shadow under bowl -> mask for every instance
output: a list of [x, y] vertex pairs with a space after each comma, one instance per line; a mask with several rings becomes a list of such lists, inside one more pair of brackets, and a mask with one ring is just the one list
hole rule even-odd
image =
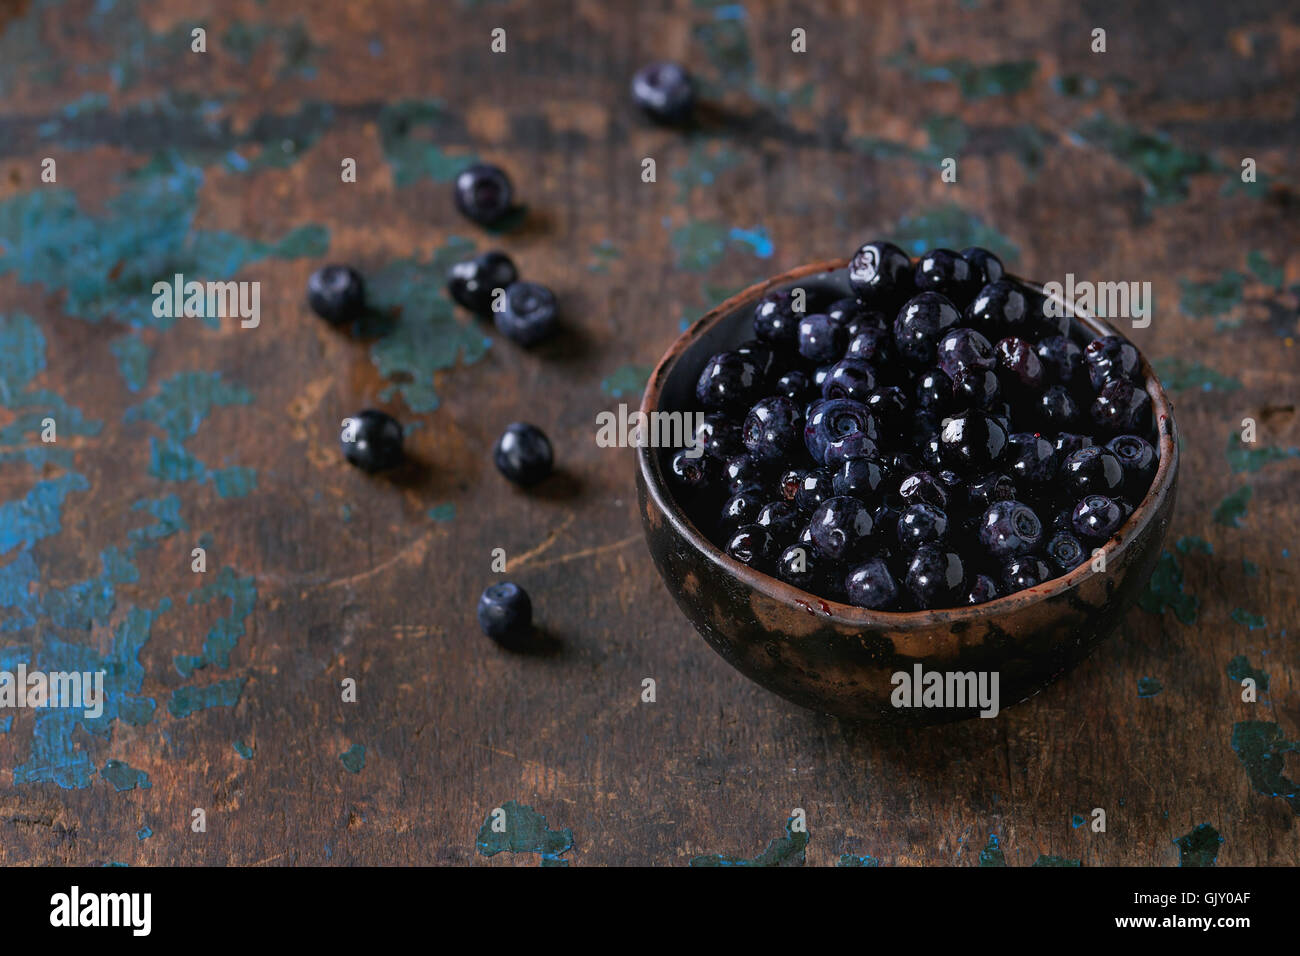
[[[731, 559], [691, 522], [667, 483], [670, 449], [643, 447], [637, 449], [637, 486], [644, 532], [653, 560], [671, 595], [708, 644], [736, 669], [764, 687], [802, 706], [850, 719], [920, 724], [941, 723], [976, 716], [980, 705], [931, 708], [893, 705], [896, 672], [921, 672], [996, 674], [1001, 707], [1024, 701], [1076, 665], [1113, 631], [1141, 593], [1157, 562], [1174, 506], [1178, 463], [1177, 430], [1169, 401], [1144, 355], [1141, 368], [1155, 423], [1159, 466], [1149, 491], [1120, 530], [1102, 546], [1105, 571], [1094, 571], [1095, 557], [1064, 576], [984, 604], [960, 608], [906, 612], [881, 612], [825, 600]], [[699, 410], [693, 387], [707, 358], [752, 337], [752, 307], [767, 292], [797, 284], [850, 296], [844, 260], [804, 266], [747, 288], [708, 313], [675, 341], [652, 372], [643, 397], [641, 412]], [[1081, 341], [1118, 333], [1104, 321], [1055, 299], [1071, 318], [1071, 335]], [[1045, 295], [1041, 287], [1021, 280], [1025, 286]]]

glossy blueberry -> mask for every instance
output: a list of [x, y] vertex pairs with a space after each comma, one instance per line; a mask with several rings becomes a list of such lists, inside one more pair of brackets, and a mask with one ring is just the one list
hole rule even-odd
[[929, 471], [922, 470], [909, 475], [901, 481], [898, 487], [898, 496], [908, 505], [927, 504], [939, 509], [946, 509], [948, 505], [948, 489], [945, 483]]
[[785, 548], [777, 559], [776, 572], [780, 579], [793, 586], [814, 593], [824, 593], [828, 588], [829, 581], [823, 567], [822, 559], [817, 555], [814, 548], [804, 543], [795, 543]]
[[823, 503], [836, 495], [834, 488], [834, 473], [831, 469], [822, 468], [806, 472], [796, 491], [794, 501], [799, 510], [805, 514], [815, 512]]
[[991, 409], [1001, 397], [1001, 388], [999, 378], [994, 371], [976, 368], [962, 368], [957, 371], [953, 379], [953, 407], [960, 409]]
[[981, 286], [977, 284], [977, 276], [970, 263], [959, 254], [951, 250], [940, 248], [927, 252], [920, 259], [914, 272], [914, 283], [918, 292], [932, 291], [939, 293], [956, 302], [967, 302]]
[[902, 551], [908, 554], [923, 545], [938, 545], [946, 542], [948, 534], [948, 519], [945, 512], [929, 504], [910, 504], [901, 514], [896, 525], [897, 540]]
[[505, 309], [493, 313], [494, 323], [499, 331], [518, 344], [525, 347], [533, 346], [554, 334], [558, 321], [558, 311], [555, 296], [548, 287], [536, 283], [517, 280], [506, 288], [504, 300]]
[[822, 396], [827, 399], [849, 399], [863, 404], [876, 387], [876, 378], [871, 366], [864, 360], [847, 358], [837, 362], [830, 368], [822, 385]]
[[849, 339], [844, 353], [845, 357], [870, 362], [878, 366], [888, 361], [891, 354], [892, 333], [887, 329], [866, 328], [859, 331]]
[[490, 586], [483, 591], [477, 606], [477, 620], [484, 634], [506, 647], [517, 647], [525, 642], [532, 636], [532, 606], [530, 598], [526, 591], [513, 582], [501, 582]]
[[1143, 388], [1123, 379], [1111, 379], [1104, 384], [1090, 408], [1091, 419], [1098, 427], [1111, 434], [1122, 433], [1147, 434], [1151, 431], [1152, 408], [1150, 398]]
[[849, 282], [856, 296], [866, 304], [890, 304], [910, 294], [913, 288], [913, 270], [911, 260], [903, 250], [890, 242], [874, 241], [865, 244], [859, 248], [850, 261], [848, 269]]
[[813, 544], [819, 554], [831, 561], [839, 562], [848, 561], [861, 556], [869, 544], [874, 528], [874, 522], [871, 509], [859, 499], [848, 496], [837, 496], [825, 500], [813, 514], [810, 523]]
[[999, 279], [988, 284], [979, 291], [965, 311], [966, 324], [979, 331], [992, 342], [1007, 336], [1019, 334], [1027, 329], [1029, 322], [1025, 296], [1019, 284], [1007, 279]]
[[492, 301], [497, 289], [504, 290], [517, 281], [518, 273], [512, 260], [502, 252], [493, 250], [454, 264], [448, 272], [447, 288], [453, 300], [470, 311], [486, 317], [492, 313]]
[[1043, 560], [1035, 555], [1017, 555], [1007, 559], [1002, 568], [1002, 584], [1009, 594], [1039, 585], [1053, 576], [1051, 570]]
[[843, 356], [848, 340], [847, 330], [824, 313], [814, 313], [803, 317], [798, 324], [797, 339], [797, 349], [802, 356], [810, 361], [820, 364], [834, 362]]
[[472, 165], [459, 173], [454, 181], [454, 194], [456, 206], [463, 215], [481, 225], [490, 226], [497, 223], [510, 213], [513, 207], [513, 189], [510, 181], [504, 170], [492, 165], [479, 163]]
[[704, 453], [713, 458], [727, 460], [744, 453], [746, 449], [742, 440], [740, 426], [724, 413], [714, 411], [702, 414], [698, 421], [694, 436], [695, 447], [703, 447]]
[[847, 318], [845, 326], [850, 338], [869, 332], [877, 332], [884, 333], [887, 339], [891, 333], [893, 321], [892, 316], [880, 311], [863, 307], [863, 310]]
[[1005, 270], [1001, 259], [990, 251], [981, 247], [969, 247], [962, 250], [960, 254], [970, 266], [977, 288], [981, 288], [1002, 278]]
[[674, 453], [670, 461], [670, 473], [675, 483], [681, 487], [695, 491], [701, 491], [711, 486], [717, 473], [717, 461], [702, 454], [694, 455], [692, 449], [680, 449]]
[[893, 330], [896, 347], [901, 355], [915, 366], [923, 367], [935, 364], [938, 343], [947, 332], [959, 324], [961, 316], [951, 300], [936, 292], [930, 291], [915, 296], [906, 303], [896, 317]]
[[327, 265], [313, 272], [309, 277], [307, 287], [308, 304], [318, 316], [333, 324], [341, 324], [359, 317], [365, 308], [365, 289], [363, 277], [353, 268], [343, 265]]
[[706, 363], [696, 384], [696, 397], [704, 407], [715, 409], [732, 409], [749, 408], [761, 395], [766, 383], [763, 369], [756, 360], [737, 351], [716, 353]]
[[959, 605], [966, 593], [964, 565], [959, 555], [940, 546], [924, 545], [916, 549], [907, 565], [905, 580], [906, 588], [918, 607], [922, 609], [954, 607]]
[[1062, 463], [1061, 476], [1065, 491], [1073, 501], [1090, 494], [1111, 496], [1120, 493], [1124, 484], [1124, 470], [1120, 460], [1110, 449], [1099, 446], [1090, 446], [1071, 453]]
[[801, 525], [801, 514], [793, 503], [782, 498], [769, 501], [760, 508], [753, 523], [766, 529], [771, 533], [781, 539], [788, 540], [796, 535]]
[[724, 503], [720, 512], [718, 521], [720, 530], [729, 535], [733, 534], [742, 526], [753, 524], [764, 504], [767, 493], [761, 486], [750, 486], [729, 497]]
[[[508, 425], [495, 445], [494, 460], [497, 468], [508, 480], [520, 485], [533, 485], [543, 480], [551, 474], [553, 469], [553, 450], [548, 438], [541, 430], [530, 424], [517, 422]], [[706, 460], [703, 455], [694, 461], [701, 462]]]
[[779, 346], [791, 348], [797, 347], [799, 325], [803, 317], [808, 311], [806, 295], [803, 304], [805, 308], [801, 311], [795, 311], [795, 306], [799, 304], [794, 295], [794, 289], [769, 292], [756, 304], [753, 322], [754, 333], [758, 339]]
[[769, 564], [778, 557], [778, 540], [766, 529], [756, 524], [751, 524], [739, 528], [728, 541], [724, 550], [729, 556], [743, 564], [765, 570]]
[[723, 466], [722, 483], [729, 494], [737, 494], [742, 490], [756, 485], [765, 486], [773, 471], [772, 463], [755, 458], [747, 453], [728, 460]]
[[787, 372], [780, 376], [775, 383], [774, 387], [777, 393], [797, 402], [804, 403], [814, 392], [812, 380], [808, 373], [802, 370], [796, 369]]
[[898, 585], [886, 562], [878, 557], [869, 560], [851, 570], [845, 580], [845, 588], [849, 603], [861, 607], [877, 610], [889, 610], [897, 606], [899, 595]]
[[1106, 446], [1119, 460], [1124, 470], [1125, 476], [1124, 492], [1134, 500], [1139, 501], [1145, 497], [1158, 468], [1158, 458], [1152, 445], [1143, 438], [1136, 435], [1120, 435], [1110, 440]]
[[1048, 562], [1055, 570], [1057, 574], [1065, 574], [1087, 561], [1087, 553], [1079, 540], [1073, 535], [1067, 532], [1057, 532], [1050, 539], [1045, 549], [1045, 555]]
[[808, 473], [808, 469], [795, 467], [787, 470], [778, 479], [777, 488], [783, 498], [789, 501], [794, 501], [799, 487]]
[[843, 443], [845, 439], [879, 441], [879, 426], [864, 404], [848, 399], [831, 399], [816, 402], [809, 406], [804, 428], [805, 445], [814, 461], [825, 464], [827, 451], [833, 442]]
[[993, 472], [979, 477], [967, 485], [968, 506], [982, 514], [990, 507], [997, 502], [1013, 500], [1017, 497], [1017, 488], [1012, 478], [1006, 474]]
[[983, 574], [979, 574], [974, 577], [965, 604], [972, 605], [984, 604], [999, 597], [999, 589], [997, 584], [990, 576]]
[[1081, 499], [1074, 507], [1071, 518], [1074, 531], [1079, 537], [1092, 541], [1102, 541], [1107, 539], [1117, 531], [1124, 521], [1123, 509], [1107, 495], [1091, 494]]
[[903, 390], [896, 386], [878, 386], [869, 393], [864, 401], [868, 410], [877, 422], [879, 439], [883, 442], [892, 442], [898, 440], [905, 434], [909, 417], [909, 405]]
[[1083, 361], [1094, 389], [1100, 391], [1106, 382], [1117, 379], [1125, 380], [1135, 383], [1140, 383], [1140, 359], [1136, 348], [1124, 338], [1116, 335], [1109, 335], [1092, 340], [1084, 350]]
[[777, 461], [783, 460], [796, 448], [801, 437], [803, 418], [801, 408], [794, 402], [782, 395], [760, 400], [752, 407], [745, 419], [742, 429], [742, 439], [751, 456], [760, 459]]
[[1062, 462], [1072, 454], [1080, 449], [1094, 444], [1092, 437], [1069, 432], [1060, 432], [1055, 439], [1054, 445], [1058, 460]]
[[923, 465], [918, 457], [906, 451], [892, 451], [880, 459], [889, 478], [896, 483], [900, 482], [910, 474], [923, 470]]
[[1004, 466], [1019, 486], [1024, 488], [1045, 484], [1055, 477], [1058, 465], [1053, 444], [1035, 433], [1015, 433], [1008, 437]]
[[834, 496], [853, 496], [865, 501], [874, 500], [877, 493], [886, 483], [885, 471], [879, 461], [869, 458], [853, 458], [841, 462], [833, 474], [832, 485]]
[[1080, 375], [1083, 364], [1083, 350], [1065, 335], [1056, 335], [1041, 339], [1036, 346], [1036, 352], [1046, 372], [1051, 379], [1062, 384], [1070, 384]]
[[341, 436], [341, 445], [344, 455], [349, 462], [367, 472], [375, 472], [395, 467], [402, 459], [403, 430], [400, 424], [391, 416], [379, 410], [367, 409], [345, 420]]
[[854, 297], [845, 297], [833, 301], [826, 308], [825, 314], [834, 323], [845, 328], [847, 334], [849, 324], [863, 315], [866, 311], [865, 306]]
[[632, 93], [635, 103], [651, 118], [658, 122], [668, 124], [680, 124], [690, 118], [695, 104], [695, 90], [691, 75], [679, 64], [668, 60], [648, 64], [635, 73], [632, 80]]
[[1042, 523], [1037, 514], [1028, 506], [1018, 501], [1010, 500], [996, 502], [985, 511], [980, 521], [978, 535], [980, 542], [989, 555], [995, 558], [1004, 558], [1012, 555], [1025, 554], [1035, 550], [1043, 538], [1044, 531]]
[[950, 378], [962, 369], [994, 369], [997, 363], [997, 356], [989, 340], [977, 331], [969, 328], [957, 328], [947, 333], [939, 342], [937, 348], [937, 364]]
[[1043, 386], [1045, 379], [1045, 372], [1041, 361], [1033, 345], [1023, 339], [1016, 337], [1009, 337], [998, 341], [996, 348], [996, 359], [997, 369], [1005, 381], [1026, 390], [1038, 390]]
[[947, 467], [966, 472], [984, 472], [990, 470], [1003, 459], [1006, 450], [1008, 438], [1006, 430], [998, 420], [984, 412], [972, 409], [944, 420], [939, 437], [940, 454]]
[[1079, 424], [1081, 415], [1079, 407], [1069, 390], [1064, 385], [1052, 385], [1043, 391], [1036, 401], [1036, 418], [1048, 431], [1059, 432]]

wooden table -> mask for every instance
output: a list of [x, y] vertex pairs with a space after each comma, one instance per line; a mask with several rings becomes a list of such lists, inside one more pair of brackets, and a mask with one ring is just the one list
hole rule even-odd
[[[469, 864], [681, 864], [714, 854], [771, 863], [990, 864], [1297, 864], [1300, 763], [1300, 629], [1297, 625], [1297, 304], [1300, 299], [1300, 20], [1287, 4], [1144, 4], [1098, 16], [1030, 0], [892, 5], [682, 2], [648, 5], [472, 2], [233, 5], [9, 1], [0, 8], [0, 669], [106, 670], [104, 714], [14, 709], [0, 724], [0, 863]], [[637, 523], [631, 451], [596, 447], [596, 414], [637, 400], [647, 372], [687, 320], [757, 278], [846, 252], [877, 235], [922, 248], [987, 244], [1027, 277], [1150, 281], [1155, 320], [1131, 334], [1172, 387], [1185, 442], [1177, 519], [1144, 606], [1080, 670], [997, 719], [906, 733], [848, 726], [783, 702], [733, 672], [690, 630], [653, 570]], [[451, 260], [497, 246], [561, 298], [566, 330], [555, 342], [525, 353], [445, 300], [441, 276]], [[687, 134], [649, 126], [629, 105], [630, 72], [653, 56], [680, 57], [698, 74], [708, 104]], [[500, 547], [550, 641], [536, 655], [508, 655], [479, 634], [473, 612]], [[417, 463], [392, 480], [371, 479], [342, 463], [336, 443], [341, 418], [371, 404], [399, 415]], [[456, 216], [449, 178], [474, 155], [505, 166], [528, 209], [511, 230], [491, 236]], [[260, 282], [260, 323], [154, 315], [152, 284], [179, 273], [191, 280]], [[355, 263], [386, 318], [352, 336], [328, 328], [303, 305], [306, 276], [325, 260]], [[508, 488], [489, 460], [499, 430], [522, 418], [550, 433], [563, 474], [532, 494]], [[1258, 443], [1239, 444], [1243, 418], [1256, 420]], [[1240, 679], [1254, 675], [1260, 697], [1243, 703]], [[957, 182], [940, 180], [943, 158], [957, 159]], [[641, 703], [643, 679], [656, 680], [657, 702]], [[484, 825], [503, 807], [506, 832]]]

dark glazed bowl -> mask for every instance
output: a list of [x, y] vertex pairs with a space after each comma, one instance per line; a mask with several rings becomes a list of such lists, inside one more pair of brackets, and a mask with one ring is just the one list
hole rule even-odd
[[[1104, 544], [1105, 572], [1094, 572], [1091, 560], [1065, 576], [979, 606], [912, 612], [879, 612], [821, 599], [732, 560], [696, 528], [676, 500], [666, 478], [669, 449], [638, 447], [637, 481], [642, 518], [649, 550], [670, 593], [710, 646], [739, 671], [768, 689], [803, 706], [847, 718], [907, 723], [940, 723], [974, 716], [979, 709], [897, 708], [891, 704], [896, 671], [911, 673], [918, 663], [927, 672], [997, 672], [1000, 707], [1024, 701], [1077, 664], [1117, 627], [1153, 572], [1174, 506], [1178, 461], [1177, 432], [1169, 401], [1144, 355], [1141, 366], [1156, 425], [1159, 466], [1151, 488], [1119, 532]], [[751, 337], [752, 306], [768, 291], [800, 282], [806, 287], [829, 287], [849, 295], [843, 260], [805, 266], [746, 289], [698, 320], [669, 349], [650, 376], [640, 411], [698, 411], [692, 388], [706, 358]], [[1118, 334], [1107, 323], [1063, 303], [1075, 336]]]

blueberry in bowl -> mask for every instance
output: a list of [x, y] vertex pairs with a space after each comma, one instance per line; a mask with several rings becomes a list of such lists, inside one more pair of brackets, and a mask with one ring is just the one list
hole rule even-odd
[[637, 482], [644, 529], [652, 557], [672, 596], [711, 647], [743, 674], [795, 703], [848, 718], [899, 723], [939, 723], [974, 716], [979, 706], [899, 707], [894, 703], [898, 672], [997, 673], [1001, 708], [1025, 700], [1078, 663], [1116, 628], [1152, 573], [1172, 513], [1178, 467], [1177, 432], [1169, 401], [1145, 358], [1107, 323], [1008, 273], [996, 256], [982, 249], [938, 250], [914, 260], [890, 242], [873, 242], [847, 260], [805, 266], [742, 291], [695, 323], [670, 348], [649, 378], [642, 413], [679, 413], [705, 423], [699, 448], [638, 448]]

